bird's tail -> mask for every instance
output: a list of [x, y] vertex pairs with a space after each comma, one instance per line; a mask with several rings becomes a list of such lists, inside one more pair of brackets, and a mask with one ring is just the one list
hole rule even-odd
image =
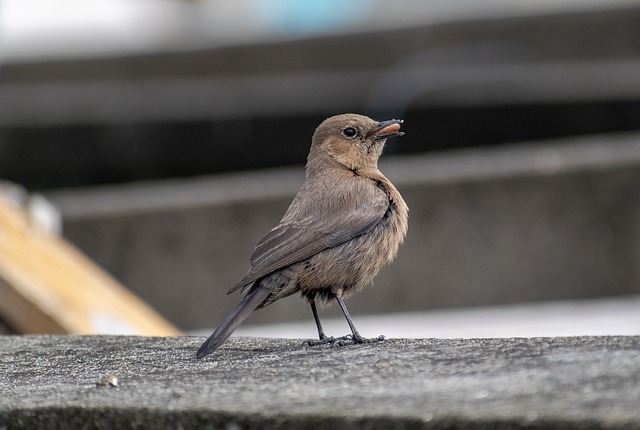
[[271, 289], [263, 286], [255, 286], [244, 298], [211, 335], [203, 344], [197, 352], [195, 356], [199, 359], [213, 352], [218, 348], [230, 337], [233, 332], [271, 293]]

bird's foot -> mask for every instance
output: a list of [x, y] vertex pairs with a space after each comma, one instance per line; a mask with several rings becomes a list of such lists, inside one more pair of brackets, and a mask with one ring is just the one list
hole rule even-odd
[[302, 345], [309, 346], [316, 346], [328, 344], [332, 346], [344, 346], [349, 345], [371, 343], [383, 341], [386, 339], [384, 335], [381, 335], [375, 338], [365, 338], [359, 335], [355, 336], [351, 334], [336, 338], [334, 337], [324, 337], [317, 340], [306, 340]]
[[336, 338], [332, 337], [323, 336], [318, 339], [319, 340], [312, 339], [306, 340], [303, 342], [303, 346], [316, 346], [328, 344], [332, 344], [333, 345], [337, 340]]
[[336, 341], [331, 345], [340, 346], [359, 344], [373, 343], [383, 341], [386, 339], [384, 335], [381, 335], [375, 338], [366, 338], [362, 336], [358, 335], [352, 335], [350, 334], [342, 337], [336, 338]]

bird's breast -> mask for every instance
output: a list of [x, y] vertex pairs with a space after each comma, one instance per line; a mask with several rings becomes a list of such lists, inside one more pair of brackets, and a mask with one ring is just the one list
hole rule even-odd
[[390, 196], [388, 208], [381, 220], [368, 231], [350, 240], [335, 247], [324, 250], [300, 265], [301, 270], [298, 285], [303, 294], [330, 289], [333, 294], [340, 294], [346, 297], [370, 284], [381, 268], [394, 259], [406, 234], [408, 226], [408, 210], [404, 201], [393, 185], [388, 191]]

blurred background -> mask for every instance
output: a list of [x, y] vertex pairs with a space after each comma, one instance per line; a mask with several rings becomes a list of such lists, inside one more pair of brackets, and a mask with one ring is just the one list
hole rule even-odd
[[[395, 262], [378, 276], [374, 287], [349, 300], [359, 330], [369, 336], [516, 336], [594, 334], [639, 334], [640, 325], [640, 1], [630, 0], [453, 0], [303, 0], [58, 0], [0, 0], [0, 178], [42, 195], [60, 212], [63, 236], [183, 331], [198, 333], [211, 330], [240, 299], [224, 293], [245, 273], [253, 247], [279, 220], [301, 183], [312, 132], [326, 116], [353, 111], [379, 119], [404, 118], [405, 137], [388, 142], [380, 168], [398, 187], [410, 207], [410, 233]], [[314, 337], [315, 329], [308, 306], [292, 297], [253, 314], [239, 334]], [[348, 331], [335, 306], [320, 313], [338, 320], [325, 328], [338, 336]]]

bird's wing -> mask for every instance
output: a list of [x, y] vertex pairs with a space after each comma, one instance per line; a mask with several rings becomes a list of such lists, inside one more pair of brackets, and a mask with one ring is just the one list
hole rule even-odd
[[268, 233], [258, 244], [250, 260], [250, 271], [227, 293], [231, 293], [277, 270], [310, 257], [325, 249], [332, 248], [367, 232], [383, 218], [389, 206], [389, 198], [383, 190], [376, 188], [375, 193], [369, 199], [352, 204], [349, 200], [327, 212], [311, 217], [306, 217], [300, 221], [282, 222]]

